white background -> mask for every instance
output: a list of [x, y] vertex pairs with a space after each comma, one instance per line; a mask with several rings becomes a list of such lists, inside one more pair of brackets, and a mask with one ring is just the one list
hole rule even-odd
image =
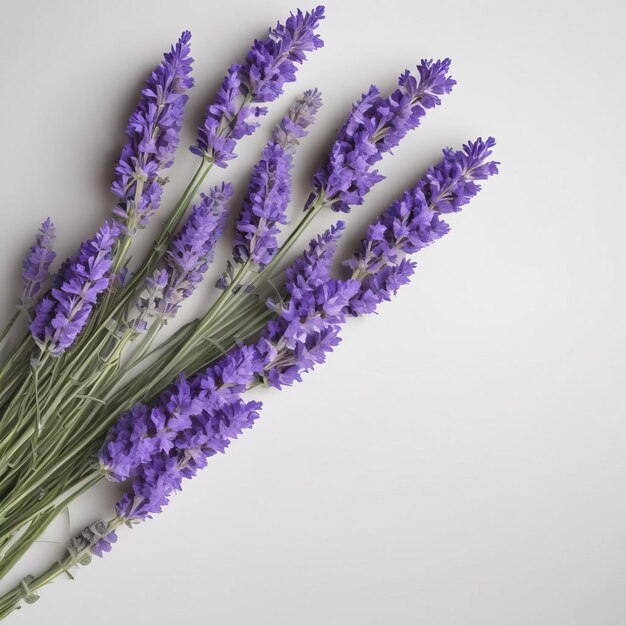
[[[258, 393], [265, 404], [262, 420], [174, 499], [164, 514], [133, 530], [123, 529], [113, 552], [77, 574], [77, 580], [44, 588], [40, 601], [8, 619], [16, 625], [199, 624], [281, 626], [415, 626], [623, 626], [626, 622], [626, 485], [624, 235], [625, 12], [620, 1], [506, 2], [331, 0], [321, 31], [327, 47], [312, 55], [283, 99], [272, 106], [268, 122], [276, 122], [299, 91], [318, 85], [327, 102], [312, 135], [303, 142], [297, 161], [293, 217], [307, 194], [307, 179], [321, 160], [352, 101], [372, 82], [391, 90], [397, 75], [423, 58], [452, 56], [457, 88], [381, 166], [386, 178], [349, 217], [350, 235], [342, 250], [347, 253], [375, 215], [437, 159], [441, 147], [495, 134], [501, 172], [463, 213], [451, 217], [452, 233], [420, 256], [416, 277], [380, 315], [350, 323], [341, 346], [325, 365], [290, 390]], [[108, 189], [113, 164], [124, 140], [123, 129], [145, 75], [184, 28], [192, 29], [196, 80], [181, 148], [164, 201], [171, 207], [195, 166], [195, 157], [185, 150], [225, 71], [266, 28], [298, 5], [281, 0], [239, 2], [120, 0], [104, 2], [3, 0], [0, 30], [0, 172], [2, 316], [9, 318], [18, 287], [19, 263], [41, 221], [50, 214], [58, 227], [60, 255], [65, 256], [107, 216], [113, 201]], [[103, 487], [82, 500], [45, 537], [62, 543], [81, 526], [111, 512], [116, 492]], [[240, 156], [224, 174], [243, 194], [249, 171], [269, 133], [270, 124], [239, 144]], [[3, 584], [3, 589], [61, 556], [62, 544], [40, 543]], [[209, 280], [185, 312], [200, 311], [212, 294]]]

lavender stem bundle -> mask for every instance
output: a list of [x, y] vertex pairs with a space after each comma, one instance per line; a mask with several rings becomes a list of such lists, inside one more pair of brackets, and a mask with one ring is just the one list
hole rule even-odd
[[110, 550], [120, 525], [135, 525], [162, 511], [173, 493], [260, 418], [261, 405], [253, 396], [258, 385], [280, 389], [298, 382], [340, 344], [342, 327], [352, 317], [373, 313], [408, 282], [416, 266], [411, 256], [449, 232], [443, 216], [461, 210], [480, 189], [479, 182], [497, 173], [497, 163], [490, 160], [494, 139], [470, 141], [460, 150], [445, 149], [443, 158], [372, 223], [356, 251], [346, 259], [337, 259], [337, 244], [346, 227], [341, 220], [313, 240], [295, 261], [287, 262], [293, 249], [302, 248], [302, 236], [320, 211], [344, 213], [363, 204], [369, 191], [384, 178], [377, 165], [454, 88], [449, 59], [420, 62], [416, 72], [405, 71], [387, 96], [373, 86], [355, 103], [324, 161], [312, 177], [310, 197], [296, 222], [288, 229], [294, 153], [310, 131], [323, 101], [317, 88], [305, 91], [289, 108], [274, 130], [251, 174], [247, 192], [237, 217], [231, 255], [216, 285], [216, 296], [204, 313], [163, 340], [160, 331], [177, 313], [204, 278], [232, 207], [233, 185], [223, 180], [205, 188], [205, 179], [214, 168], [226, 169], [241, 139], [252, 133], [310, 53], [324, 45], [316, 31], [325, 15], [322, 6], [308, 12], [298, 11], [253, 44], [244, 61], [230, 66], [190, 149], [200, 160], [189, 184], [168, 215], [153, 248], [139, 264], [129, 262], [134, 240], [165, 202], [163, 170], [171, 166], [179, 143], [185, 108], [192, 85], [191, 34], [186, 30], [148, 79], [127, 128], [127, 141], [114, 172], [115, 207], [100, 229], [54, 271], [54, 225], [46, 219], [23, 264], [23, 292], [17, 301], [18, 313], [27, 317], [29, 332], [0, 370], [0, 576], [4, 576], [72, 500], [103, 478], [128, 485], [109, 522], [96, 522], [69, 543], [67, 556], [38, 577], [29, 577], [0, 599], [0, 618], [38, 597], [37, 590], [70, 569]]

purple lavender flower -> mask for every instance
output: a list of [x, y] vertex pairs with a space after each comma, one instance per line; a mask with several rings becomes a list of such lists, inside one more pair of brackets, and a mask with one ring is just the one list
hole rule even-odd
[[335, 211], [349, 212], [351, 205], [363, 204], [364, 197], [372, 187], [383, 178], [372, 166], [382, 158], [384, 153], [393, 149], [409, 131], [417, 127], [428, 109], [438, 106], [441, 102], [439, 96], [450, 92], [456, 81], [448, 76], [450, 59], [433, 62], [424, 59], [418, 67], [419, 79], [411, 75], [408, 70], [400, 76], [398, 88], [387, 98], [381, 97], [378, 88], [372, 86], [355, 105], [346, 122], [339, 132], [327, 163], [313, 176], [313, 187], [315, 191], [307, 204], [308, 208], [316, 196], [325, 198]]
[[137, 474], [133, 481], [131, 490], [125, 493], [116, 506], [117, 515], [121, 518], [127, 520], [144, 520], [153, 514], [161, 512], [163, 507], [168, 503], [171, 493], [180, 489], [182, 476], [178, 464], [178, 459], [165, 453], [161, 453], [153, 457], [149, 463], [141, 465]]
[[119, 200], [113, 212], [119, 219], [123, 229], [129, 236], [133, 236], [138, 227], [144, 227], [159, 206], [162, 192], [162, 183], [158, 176], [160, 171], [172, 165], [174, 152], [178, 146], [185, 105], [188, 99], [186, 92], [195, 84], [190, 75], [193, 59], [189, 57], [191, 32], [185, 31], [170, 52], [164, 54], [164, 60], [152, 73], [144, 85], [139, 103], [129, 120], [126, 132], [128, 139], [115, 170], [115, 178], [112, 184], [112, 190]]
[[240, 395], [248, 388], [262, 364], [254, 346], [238, 346], [232, 350], [210, 367], [189, 379], [181, 374], [175, 383], [162, 394], [151, 408], [139, 403], [123, 414], [109, 431], [106, 442], [99, 451], [100, 465], [112, 480], [123, 481], [133, 475], [139, 466], [148, 462], [155, 454], [170, 453], [174, 447], [179, 450], [198, 447], [225, 448], [228, 443], [215, 444], [215, 438], [221, 436], [214, 428], [207, 428], [207, 422], [219, 411], [239, 400]]
[[236, 157], [234, 151], [237, 141], [246, 135], [251, 135], [258, 126], [256, 119], [266, 114], [266, 108], [257, 105], [275, 100], [282, 92], [285, 83], [294, 81], [297, 68], [306, 58], [306, 53], [322, 47], [324, 42], [314, 33], [324, 16], [324, 8], [320, 6], [310, 12], [291, 14], [284, 25], [278, 24], [275, 29], [270, 29], [268, 37], [261, 41], [255, 41], [246, 58], [244, 64], [231, 66], [219, 90], [214, 103], [209, 105], [204, 123], [199, 129], [196, 144], [190, 148], [192, 152], [221, 167], [226, 167], [228, 161]]
[[165, 255], [163, 266], [157, 269], [153, 275], [146, 280], [146, 293], [140, 297], [137, 306], [140, 315], [132, 322], [134, 328], [139, 331], [146, 330], [148, 317], [171, 318], [175, 316], [182, 301], [193, 293], [203, 277], [213, 259], [215, 246], [224, 229], [229, 201], [233, 192], [232, 185], [224, 183], [211, 189], [208, 194], [202, 194], [200, 203], [194, 207], [180, 232], [174, 239]]
[[265, 267], [275, 255], [278, 247], [277, 235], [281, 232], [278, 225], [287, 223], [286, 213], [291, 193], [291, 180], [290, 173], [293, 163], [293, 154], [300, 138], [304, 137], [307, 133], [306, 129], [314, 122], [315, 115], [321, 104], [321, 98], [317, 90], [309, 90], [293, 104], [287, 115], [275, 129], [271, 140], [265, 148], [261, 159], [255, 167], [252, 173], [247, 196], [243, 204], [236, 226], [233, 254], [235, 261], [242, 263], [250, 259], [261, 268]]
[[353, 270], [353, 278], [363, 281], [357, 297], [351, 303], [351, 312], [355, 315], [373, 312], [379, 303], [390, 298], [400, 286], [407, 283], [414, 270], [414, 263], [403, 258], [405, 254], [413, 254], [445, 235], [449, 230], [448, 224], [441, 219], [440, 215], [461, 210], [481, 188], [476, 182], [498, 173], [498, 162], [488, 160], [496, 143], [492, 137], [484, 141], [479, 137], [475, 142], [468, 142], [460, 151], [444, 150], [444, 158], [436, 165], [429, 169], [414, 189], [405, 192], [401, 198], [393, 203], [370, 227], [357, 252], [346, 264]]
[[274, 129], [272, 138], [275, 143], [281, 146], [284, 150], [290, 154], [294, 154], [300, 139], [307, 135], [307, 131], [308, 127], [314, 124], [316, 115], [322, 105], [322, 100], [321, 95], [318, 89], [312, 89], [304, 92], [290, 108], [287, 115], [283, 119]]
[[308, 286], [316, 287], [324, 284], [330, 276], [330, 267], [340, 238], [345, 228], [345, 223], [339, 219], [335, 225], [311, 241], [308, 247], [291, 265], [286, 271], [287, 283], [287, 289], [290, 293], [296, 290], [295, 285], [304, 283]]
[[93, 238], [84, 242], [78, 255], [65, 261], [55, 276], [51, 291], [39, 301], [35, 309], [34, 317], [30, 325], [30, 331], [38, 345], [55, 356], [59, 356], [69, 348], [86, 324], [99, 295], [109, 287], [113, 250], [120, 233], [119, 228], [114, 222], [108, 221], [101, 227]]
[[197, 471], [205, 466], [209, 458], [218, 452], [224, 452], [230, 441], [238, 436], [243, 429], [250, 428], [258, 416], [258, 410], [262, 405], [257, 402], [244, 402], [238, 397], [220, 408], [204, 412], [195, 418], [194, 428], [179, 432], [180, 447], [174, 447], [167, 451], [162, 450], [153, 455], [148, 462], [138, 465], [130, 490], [123, 495], [116, 508], [119, 516], [128, 520], [142, 520], [161, 511], [168, 502], [172, 493], [181, 489], [181, 479], [193, 477]]
[[152, 422], [150, 408], [145, 405], [138, 403], [122, 414], [108, 432], [106, 441], [99, 451], [99, 461], [102, 468], [113, 481], [120, 482], [129, 478], [139, 465], [149, 461], [156, 449], [149, 434], [149, 426]]
[[81, 533], [70, 541], [68, 549], [71, 556], [77, 558], [80, 556], [80, 564], [87, 564], [90, 560], [90, 554], [83, 554], [87, 549], [95, 556], [102, 557], [104, 552], [110, 552], [112, 548], [112, 544], [117, 541], [117, 536], [114, 529], [109, 524], [102, 521], [98, 521], [83, 529]]
[[312, 241], [308, 249], [287, 269], [286, 300], [280, 303], [269, 301], [268, 306], [277, 312], [277, 317], [269, 321], [257, 345], [258, 350], [264, 363], [263, 372], [259, 375], [265, 383], [278, 388], [301, 381], [301, 374], [311, 370], [315, 364], [323, 363], [326, 355], [339, 343], [339, 327], [345, 320], [345, 312], [361, 286], [356, 280], [338, 280], [331, 277], [330, 266], [344, 225], [342, 221]]
[[449, 148], [443, 151], [444, 159], [428, 170], [419, 185], [431, 209], [442, 213], [459, 212], [480, 190], [480, 186], [474, 181], [486, 179], [498, 173], [498, 162], [486, 160], [492, 153], [492, 149], [496, 143], [494, 137], [489, 137], [484, 142], [480, 137], [474, 142], [470, 141], [463, 145], [463, 150], [455, 151]]
[[205, 466], [209, 457], [226, 449], [230, 442], [257, 419], [261, 404], [257, 402], [243, 402], [239, 396], [248, 388], [262, 364], [255, 347], [241, 346], [232, 350], [211, 367], [190, 379], [181, 376], [158, 400], [152, 408], [137, 405], [122, 415], [109, 432], [106, 443], [99, 452], [100, 465], [112, 480], [121, 481], [133, 477], [132, 491], [126, 494], [118, 506], [118, 513], [127, 519], [141, 519], [158, 512], [167, 501], [171, 492], [180, 488], [180, 478], [193, 476], [197, 470]]
[[53, 247], [55, 236], [55, 228], [49, 217], [43, 223], [39, 231], [34, 244], [30, 249], [22, 264], [22, 276], [23, 292], [18, 302], [18, 307], [32, 318], [33, 308], [37, 301], [39, 293], [50, 279], [49, 269], [56, 256]]

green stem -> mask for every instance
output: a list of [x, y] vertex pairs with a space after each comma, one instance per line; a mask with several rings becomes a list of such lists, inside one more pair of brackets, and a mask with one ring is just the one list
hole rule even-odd
[[[27, 577], [12, 589], [0, 598], [0, 619], [3, 619], [15, 610], [19, 608], [22, 601], [33, 604], [39, 597], [37, 591], [46, 585], [52, 582], [59, 576], [64, 574], [72, 577], [68, 570], [80, 564], [86, 564], [90, 561], [91, 553], [95, 543], [86, 543], [80, 550], [69, 549], [65, 557], [58, 561], [37, 577]], [[115, 531], [123, 522], [120, 518], [115, 517], [106, 524], [107, 533]]]
[[18, 309], [14, 314], [0, 335], [0, 345], [11, 331], [20, 315], [20, 311]]
[[[0, 581], [5, 576], [46, 529], [59, 513], [66, 509], [73, 500], [93, 487], [102, 477], [101, 472], [94, 472], [81, 479], [78, 484], [69, 488], [62, 482], [51, 495], [52, 502], [36, 511], [30, 513], [29, 517], [19, 527], [12, 529], [15, 533], [27, 523], [31, 522], [27, 530], [11, 548], [3, 554], [0, 560]], [[68, 488], [68, 493], [62, 502], [53, 503]]]

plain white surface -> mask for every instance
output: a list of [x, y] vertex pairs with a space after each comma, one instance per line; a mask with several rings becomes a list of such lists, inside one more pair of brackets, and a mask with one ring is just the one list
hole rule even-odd
[[[342, 345], [325, 365], [292, 390], [258, 394], [265, 404], [263, 420], [174, 498], [166, 513], [134, 530], [123, 530], [112, 554], [77, 573], [77, 581], [45, 588], [40, 601], [8, 619], [16, 625], [166, 624], [380, 626], [623, 626], [626, 622], [625, 392], [624, 206], [620, 190], [624, 176], [624, 7], [620, 2], [392, 2], [331, 0], [321, 31], [327, 46], [310, 57], [284, 99], [272, 106], [269, 121], [278, 121], [291, 98], [304, 89], [319, 86], [327, 102], [297, 159], [294, 216], [306, 195], [307, 182], [351, 103], [371, 82], [389, 90], [399, 72], [425, 57], [452, 56], [457, 88], [381, 166], [387, 178], [349, 218], [348, 251], [372, 218], [437, 159], [439, 149], [481, 135], [496, 135], [501, 171], [464, 213], [452, 217], [453, 233], [420, 255], [417, 276], [379, 316], [350, 323]], [[107, 1], [3, 1], [0, 29], [0, 172], [2, 316], [8, 317], [16, 294], [20, 260], [42, 218], [54, 216], [62, 254], [69, 253], [107, 215], [113, 201], [108, 189], [113, 163], [123, 142], [123, 129], [145, 75], [183, 28], [192, 29], [196, 84], [188, 110], [183, 146], [187, 145], [228, 64], [242, 57], [251, 40], [298, 5], [290, 2]], [[71, 507], [71, 532], [111, 511], [116, 492], [102, 487]], [[224, 174], [243, 192], [248, 173], [270, 131], [268, 123], [253, 137], [240, 142], [240, 156]], [[2, 587], [58, 558], [62, 545], [40, 542]], [[193, 170], [194, 157], [182, 147], [164, 201], [170, 207]], [[58, 520], [46, 539], [64, 542], [69, 535], [67, 520]], [[208, 282], [185, 312], [199, 311], [210, 294]]]

